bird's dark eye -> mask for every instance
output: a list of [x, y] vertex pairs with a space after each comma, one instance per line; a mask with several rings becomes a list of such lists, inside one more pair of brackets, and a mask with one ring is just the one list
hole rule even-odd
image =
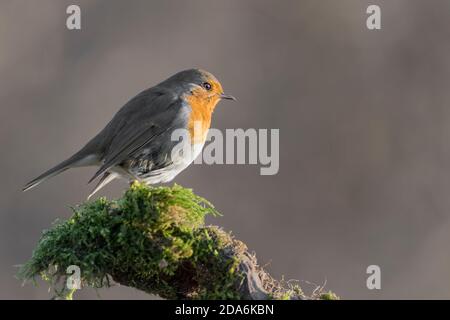
[[210, 91], [212, 89], [212, 85], [210, 83], [206, 82], [202, 84], [204, 85], [203, 86], [206, 90]]

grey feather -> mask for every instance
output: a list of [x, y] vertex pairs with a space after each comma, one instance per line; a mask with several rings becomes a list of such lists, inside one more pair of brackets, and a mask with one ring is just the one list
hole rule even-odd
[[106, 185], [116, 178], [117, 178], [118, 174], [115, 173], [105, 172], [102, 177], [99, 181], [95, 187], [88, 196], [87, 199], [88, 200], [97, 192]]
[[158, 87], [155, 87], [143, 92], [126, 104], [113, 119], [104, 130], [107, 133], [99, 133], [109, 137], [109, 143], [102, 157], [103, 164], [95, 174], [89, 181], [90, 182], [113, 167], [122, 165], [127, 160], [138, 160], [144, 149], [147, 150], [153, 166], [158, 165], [168, 165], [167, 161], [162, 163], [161, 158], [167, 159], [167, 155], [175, 142], [172, 143], [170, 136], [174, 129], [182, 128], [186, 125], [185, 112], [181, 111], [184, 105], [182, 100], [171, 92]]
[[22, 190], [26, 191], [31, 189], [48, 179], [71, 168], [76, 167], [89, 166], [98, 164], [98, 160], [96, 156], [91, 154], [87, 154], [80, 152], [71, 157], [45, 172], [36, 178], [26, 184]]

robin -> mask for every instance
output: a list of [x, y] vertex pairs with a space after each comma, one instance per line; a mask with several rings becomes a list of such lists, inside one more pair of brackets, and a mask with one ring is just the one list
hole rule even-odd
[[[198, 69], [190, 69], [178, 73], [157, 85], [141, 92], [125, 104], [105, 127], [79, 151], [66, 160], [31, 181], [24, 187], [23, 191], [29, 190], [44, 181], [70, 168], [90, 166], [99, 166], [98, 170], [88, 183], [99, 177], [99, 181], [88, 197], [89, 198], [108, 183], [117, 178], [123, 178], [131, 182], [136, 180], [151, 184], [169, 182], [190, 164], [202, 150], [211, 121], [212, 114], [218, 102], [223, 99], [236, 100], [233, 96], [224, 94], [221, 84], [211, 73]], [[172, 152], [179, 142], [172, 139], [172, 133], [178, 129], [186, 129], [188, 141], [194, 152]]]

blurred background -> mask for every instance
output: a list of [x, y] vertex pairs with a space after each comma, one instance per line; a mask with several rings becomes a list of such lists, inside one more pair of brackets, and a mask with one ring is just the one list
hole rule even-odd
[[[69, 207], [84, 201], [91, 188], [87, 183], [95, 168], [71, 170], [26, 193], [20, 191], [26, 182], [71, 155], [100, 130], [129, 98], [182, 69], [200, 67], [210, 71], [220, 79], [226, 91], [238, 97], [238, 103], [220, 103], [212, 120], [214, 128], [280, 128], [280, 172], [273, 176], [261, 176], [256, 165], [193, 165], [178, 176], [176, 182], [209, 199], [225, 216], [207, 220], [230, 230], [256, 252], [259, 260], [276, 278], [297, 279], [307, 292], [314, 287], [304, 281], [326, 286], [344, 299], [450, 298], [450, 1], [360, 1], [237, 0], [227, 1], [122, 1], [0, 0], [0, 135], [2, 179], [0, 186], [0, 299], [49, 299], [47, 284], [22, 286], [15, 277], [17, 266], [29, 258], [43, 230], [49, 228], [55, 219], [67, 219], [71, 214]], [[147, 299], [152, 297], [130, 288], [117, 286], [111, 289], [99, 291], [100, 299]], [[69, 31], [66, 27], [66, 9], [71, 3], [81, 6], [82, 31]], [[369, 4], [380, 4], [382, 30], [371, 31], [366, 28], [366, 9]], [[366, 267], [373, 264], [381, 266], [381, 290], [368, 290], [366, 286]], [[127, 186], [126, 182], [114, 182], [96, 196], [119, 197]], [[94, 290], [84, 289], [76, 297], [85, 299], [99, 299]]]

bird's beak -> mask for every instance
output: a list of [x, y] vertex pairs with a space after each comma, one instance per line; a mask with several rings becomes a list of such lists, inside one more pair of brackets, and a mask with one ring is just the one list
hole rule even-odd
[[234, 96], [225, 94], [220, 94], [220, 98], [223, 99], [236, 101], [237, 100]]

